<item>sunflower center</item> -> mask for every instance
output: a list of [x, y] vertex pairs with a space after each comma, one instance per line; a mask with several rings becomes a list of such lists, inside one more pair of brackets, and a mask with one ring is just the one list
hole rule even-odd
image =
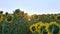
[[32, 30], [35, 31], [35, 27], [32, 27]]
[[7, 19], [7, 21], [11, 21], [12, 20], [12, 16], [8, 16]]

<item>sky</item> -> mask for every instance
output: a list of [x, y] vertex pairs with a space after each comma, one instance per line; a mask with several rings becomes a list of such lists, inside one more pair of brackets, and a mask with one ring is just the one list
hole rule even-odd
[[26, 13], [31, 14], [29, 15], [34, 14], [53, 14], [58, 13], [56, 14], [60, 13], [60, 0], [0, 0], [0, 10], [4, 11], [3, 12], [3, 13], [7, 12], [10, 13], [14, 13], [12, 12], [16, 9], [19, 9], [25, 12]]

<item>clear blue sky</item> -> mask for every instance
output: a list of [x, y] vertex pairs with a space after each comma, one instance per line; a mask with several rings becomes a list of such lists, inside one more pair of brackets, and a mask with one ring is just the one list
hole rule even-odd
[[48, 14], [55, 13], [60, 13], [60, 0], [0, 0], [0, 10], [3, 10], [5, 14], [5, 12], [7, 12], [11, 13], [16, 9], [18, 8], [25, 12], [29, 13], [30, 14], [35, 14], [33, 13], [40, 14], [45, 14], [50, 13]]

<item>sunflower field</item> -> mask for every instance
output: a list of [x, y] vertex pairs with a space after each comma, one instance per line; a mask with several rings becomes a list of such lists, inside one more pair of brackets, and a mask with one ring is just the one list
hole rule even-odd
[[30, 16], [26, 13], [24, 13], [24, 11], [19, 10], [21, 9], [17, 9], [12, 13], [14, 14], [11, 14], [7, 12], [4, 14], [3, 15], [3, 11], [0, 11], [0, 34], [60, 34], [60, 14], [44, 14], [40, 15], [34, 14]]

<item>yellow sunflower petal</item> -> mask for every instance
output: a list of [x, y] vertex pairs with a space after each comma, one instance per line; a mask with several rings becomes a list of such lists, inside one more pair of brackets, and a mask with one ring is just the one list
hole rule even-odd
[[36, 26], [36, 31], [39, 32], [40, 30], [39, 26], [40, 28], [40, 22], [35, 24]]
[[30, 26], [30, 30], [33, 34], [34, 32], [34, 30], [33, 32], [32, 27], [35, 27], [35, 24], [34, 24]]

